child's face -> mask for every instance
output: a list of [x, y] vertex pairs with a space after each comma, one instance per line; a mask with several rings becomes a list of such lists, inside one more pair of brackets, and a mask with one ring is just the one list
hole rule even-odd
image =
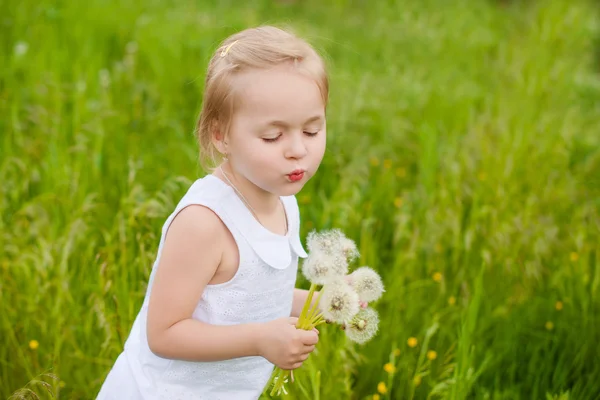
[[[260, 189], [282, 196], [296, 194], [316, 172], [323, 158], [326, 145], [326, 128], [325, 111], [319, 88], [313, 80], [295, 71], [287, 66], [279, 66], [270, 70], [253, 70], [244, 72], [235, 83], [237, 89], [235, 110], [232, 118], [228, 143], [229, 158], [236, 171]], [[289, 175], [295, 171], [303, 171], [303, 174]]]

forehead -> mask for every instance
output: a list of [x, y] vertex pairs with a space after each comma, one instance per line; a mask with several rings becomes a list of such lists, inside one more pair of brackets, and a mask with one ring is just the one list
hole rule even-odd
[[302, 124], [309, 118], [319, 115], [324, 118], [325, 108], [319, 88], [314, 80], [289, 66], [278, 66], [271, 69], [251, 69], [240, 74], [234, 83], [236, 89], [235, 114], [241, 118], [254, 120], [258, 123], [273, 119], [282, 120], [290, 124]]

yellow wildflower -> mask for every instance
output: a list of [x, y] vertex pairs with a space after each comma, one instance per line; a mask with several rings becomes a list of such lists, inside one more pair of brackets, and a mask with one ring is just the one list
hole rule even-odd
[[453, 305], [456, 303], [456, 298], [453, 296], [451, 296], [448, 300], [448, 304], [452, 306]]
[[549, 321], [547, 323], [546, 321], [545, 328], [548, 330], [553, 330], [554, 326], [553, 322]]
[[406, 169], [404, 168], [397, 168], [396, 170], [396, 174], [397, 176], [402, 178], [406, 176]]
[[387, 392], [387, 388], [384, 382], [380, 382], [377, 387], [378, 392], [382, 394], [388, 393]]
[[407, 341], [408, 346], [412, 348], [416, 347], [418, 343], [417, 339], [414, 337], [410, 337]]
[[417, 375], [419, 376], [415, 376], [413, 382], [414, 382], [414, 386], [416, 387], [420, 385], [422, 380], [421, 376]]
[[440, 272], [437, 272], [433, 274], [433, 280], [437, 282], [441, 282], [443, 276], [442, 275]]
[[39, 347], [39, 342], [36, 340], [31, 340], [29, 343], [29, 345], [30, 349], [35, 350]]
[[384, 366], [384, 370], [390, 374], [392, 374], [396, 371], [396, 367], [392, 364], [390, 363], [386, 363]]
[[579, 258], [579, 256], [577, 252], [571, 252], [570, 255], [570, 259], [572, 262], [576, 262]]
[[375, 394], [372, 396], [372, 400], [380, 400], [380, 396], [379, 394]]
[[372, 157], [370, 160], [371, 165], [375, 167], [379, 165], [380, 163], [379, 159], [375, 157]]
[[561, 301], [557, 301], [555, 305], [556, 310], [560, 310], [559, 311], [563, 309], [563, 303]]
[[431, 350], [430, 349], [427, 353], [427, 358], [430, 360], [435, 360], [437, 357], [437, 353], [435, 351]]
[[394, 356], [396, 356], [396, 357], [400, 355], [400, 349], [396, 348], [393, 352]]
[[397, 208], [401, 207], [403, 203], [403, 199], [400, 197], [396, 197], [394, 200], [394, 204]]
[[392, 165], [392, 161], [388, 159], [384, 160], [384, 161], [383, 165], [385, 169], [390, 169]]

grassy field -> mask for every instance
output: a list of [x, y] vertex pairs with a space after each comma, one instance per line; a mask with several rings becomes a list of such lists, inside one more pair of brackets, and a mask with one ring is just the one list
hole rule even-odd
[[328, 119], [328, 151], [320, 172], [298, 196], [303, 217], [302, 238], [312, 229], [341, 228], [360, 245], [362, 265], [370, 265], [382, 274], [388, 291], [376, 305], [382, 319], [380, 334], [364, 347], [347, 343], [339, 330], [324, 327], [318, 349], [301, 370], [289, 399], [495, 399], [593, 400], [600, 398], [600, 52], [600, 5], [581, 0], [509, 1], [460, 0], [239, 2], [227, 1], [59, 1], [3, 0], [0, 11], [0, 399], [35, 392], [48, 399], [44, 384], [59, 399], [93, 399], [120, 350], [141, 304], [164, 220], [192, 181], [205, 173], [199, 170], [193, 128], [200, 104], [206, 62], [219, 41], [236, 30], [265, 23], [290, 24], [327, 55], [333, 82]]

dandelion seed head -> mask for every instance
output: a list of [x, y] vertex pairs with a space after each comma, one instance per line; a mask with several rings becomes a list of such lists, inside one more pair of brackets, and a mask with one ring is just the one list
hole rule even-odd
[[332, 229], [319, 232], [313, 231], [308, 234], [307, 241], [307, 245], [309, 252], [322, 252], [337, 257], [344, 257], [347, 264], [358, 257], [359, 253], [355, 243], [344, 235], [342, 231], [338, 229]]
[[377, 312], [371, 308], [364, 309], [361, 309], [351, 320], [346, 326], [345, 332], [348, 338], [352, 341], [362, 344], [368, 341], [377, 333], [379, 324], [379, 317]]
[[109, 71], [107, 69], [103, 69], [99, 71], [99, 78], [100, 84], [103, 88], [107, 88], [110, 84], [111, 83], [111, 79]]
[[330, 321], [340, 323], [345, 323], [351, 320], [359, 311], [359, 303], [358, 296], [354, 290], [343, 280], [329, 281], [323, 288], [323, 293], [319, 304], [321, 308], [323, 316]]
[[18, 42], [17, 42], [14, 48], [14, 53], [16, 57], [20, 57], [25, 55], [27, 52], [29, 48], [29, 46], [26, 42], [20, 41]]
[[360, 267], [351, 273], [350, 276], [351, 285], [357, 293], [360, 301], [369, 302], [379, 299], [385, 290], [383, 283], [379, 274], [369, 267]]
[[319, 251], [314, 251], [309, 253], [308, 257], [304, 261], [302, 267], [302, 271], [305, 277], [312, 283], [323, 285], [330, 281], [345, 275], [348, 271], [348, 265], [344, 257], [339, 255], [338, 256], [332, 255]]
[[360, 254], [354, 241], [346, 237], [342, 237], [340, 245], [342, 250], [348, 262], [350, 263], [356, 259], [360, 256]]
[[138, 50], [138, 46], [137, 42], [133, 41], [130, 42], [126, 44], [126, 52], [129, 54], [133, 54], [137, 52]]

